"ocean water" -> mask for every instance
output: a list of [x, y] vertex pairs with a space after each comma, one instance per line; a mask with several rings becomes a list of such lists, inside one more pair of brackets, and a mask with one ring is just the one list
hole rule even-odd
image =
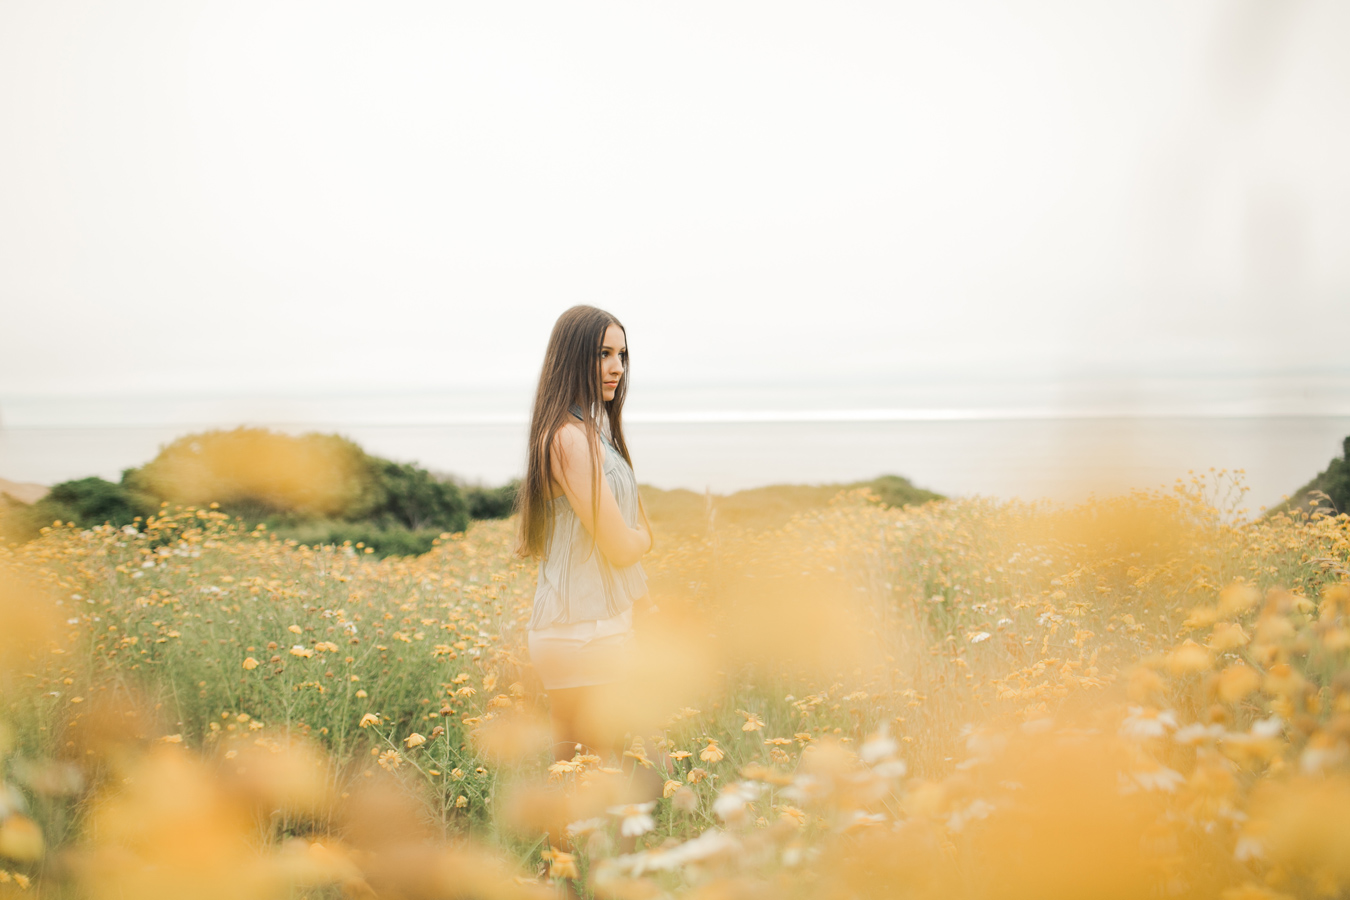
[[[893, 472], [943, 494], [1078, 500], [1090, 494], [1167, 486], [1192, 471], [1243, 470], [1250, 508], [1272, 505], [1323, 469], [1350, 433], [1350, 376], [1303, 376], [1281, 380], [1188, 379], [1119, 382], [931, 383], [843, 390], [811, 385], [728, 390], [678, 387], [633, 392], [625, 424], [639, 480], [661, 487], [726, 492], [774, 483], [845, 482]], [[160, 446], [187, 432], [252, 423], [289, 431], [342, 432], [372, 452], [488, 484], [500, 483], [522, 472], [529, 390], [514, 390], [200, 397], [0, 397], [0, 478], [48, 484], [93, 473], [110, 478], [153, 457]]]

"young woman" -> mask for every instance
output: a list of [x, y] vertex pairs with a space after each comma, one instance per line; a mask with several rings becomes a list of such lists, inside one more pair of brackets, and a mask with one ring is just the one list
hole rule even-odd
[[647, 599], [646, 579], [639, 561], [652, 545], [622, 427], [622, 409], [628, 386], [626, 332], [615, 316], [590, 306], [575, 306], [559, 316], [551, 335], [535, 397], [529, 435], [527, 473], [518, 495], [519, 554], [539, 559], [538, 584], [527, 638], [531, 660], [549, 697], [555, 759], [571, 759], [579, 745], [601, 756], [621, 750], [622, 730], [603, 715], [601, 686], [620, 680], [633, 643], [632, 616], [634, 603]]

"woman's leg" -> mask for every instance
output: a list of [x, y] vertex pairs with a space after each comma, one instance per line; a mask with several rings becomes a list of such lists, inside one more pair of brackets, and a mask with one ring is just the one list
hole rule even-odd
[[588, 687], [574, 688], [555, 688], [548, 692], [548, 717], [552, 727], [553, 739], [553, 760], [571, 760], [578, 752], [591, 753], [602, 758], [613, 750], [611, 741], [598, 732], [594, 724], [595, 716], [590, 712], [595, 700], [595, 689]]
[[[604, 724], [605, 717], [597, 714], [596, 704], [603, 702], [604, 688], [598, 686], [553, 690], [548, 692], [553, 738], [553, 754], [555, 761], [571, 759], [581, 744], [583, 751], [603, 757], [613, 754], [628, 777], [631, 792], [627, 802], [641, 802], [660, 799], [665, 779], [657, 771], [641, 766], [636, 760], [624, 757], [624, 735]], [[620, 853], [632, 853], [636, 848], [636, 837], [620, 837], [618, 849]]]
[[[598, 705], [604, 702], [605, 685], [548, 690], [554, 761], [571, 759], [578, 751], [576, 745], [581, 745], [584, 751], [604, 758], [612, 754], [618, 759], [620, 767], [632, 775], [641, 795], [651, 800], [661, 796], [664, 779], [657, 771], [638, 766], [637, 761], [623, 756], [625, 750], [624, 735], [599, 712]], [[653, 761], [659, 766], [667, 762], [664, 753], [657, 753]]]

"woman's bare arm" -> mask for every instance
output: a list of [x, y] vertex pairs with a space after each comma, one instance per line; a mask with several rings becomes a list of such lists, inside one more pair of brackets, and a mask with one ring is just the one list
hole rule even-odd
[[[651, 548], [651, 538], [643, 521], [636, 528], [630, 528], [624, 520], [607, 482], [593, 466], [592, 460], [602, 460], [603, 449], [598, 443], [588, 451], [584, 429], [579, 425], [569, 423], [559, 429], [553, 440], [552, 475], [554, 482], [560, 486], [583, 526], [594, 538], [601, 551], [612, 565], [623, 567], [635, 564]], [[592, 503], [592, 483], [599, 477], [599, 500], [598, 519], [594, 514]]]

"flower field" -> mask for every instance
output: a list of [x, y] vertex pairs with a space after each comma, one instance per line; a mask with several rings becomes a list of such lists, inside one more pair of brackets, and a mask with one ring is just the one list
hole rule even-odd
[[[128, 529], [51, 527], [30, 543], [0, 551], [0, 748], [6, 756], [0, 795], [0, 894], [95, 897], [797, 897], [818, 900], [883, 897], [1331, 897], [1350, 889], [1350, 518], [1295, 514], [1246, 520], [1233, 480], [1222, 473], [1167, 490], [1099, 500], [1072, 508], [972, 499], [887, 510], [859, 491], [770, 530], [717, 527], [713, 515], [661, 533], [646, 566], [659, 609], [639, 618], [639, 661], [602, 708], [629, 732], [624, 760], [581, 755], [552, 762], [544, 698], [524, 651], [534, 567], [511, 556], [513, 522], [479, 522], [420, 557], [376, 560], [361, 547], [307, 547], [243, 529], [213, 508], [173, 508]], [[649, 802], [634, 794], [634, 766], [660, 773], [664, 797]]]

